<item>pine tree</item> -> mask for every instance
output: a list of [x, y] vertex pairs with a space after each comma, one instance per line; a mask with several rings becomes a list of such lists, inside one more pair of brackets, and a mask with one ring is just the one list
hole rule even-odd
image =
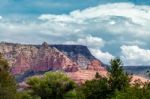
[[118, 58], [114, 58], [116, 59], [111, 60], [110, 65], [111, 63], [111, 67], [109, 69], [109, 81], [111, 88], [111, 89], [113, 92], [118, 91], [126, 90], [126, 88], [127, 88], [130, 86], [129, 82], [130, 84], [130, 78], [127, 73], [124, 72], [122, 66], [123, 66], [122, 61]]
[[96, 71], [95, 78], [98, 79], [102, 78], [100, 74], [97, 72]]
[[13, 78], [9, 73], [9, 66], [7, 62], [3, 57], [2, 59], [2, 54], [0, 54], [0, 99], [16, 99], [16, 92], [17, 94], [16, 89], [16, 84]]

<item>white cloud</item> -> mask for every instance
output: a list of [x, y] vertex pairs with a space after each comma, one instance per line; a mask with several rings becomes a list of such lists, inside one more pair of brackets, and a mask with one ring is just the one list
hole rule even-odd
[[32, 32], [32, 35], [37, 35], [37, 34], [41, 35], [54, 36], [64, 36], [73, 35], [71, 36], [78, 35], [89, 35], [93, 33], [98, 35], [101, 33], [108, 33], [104, 36], [109, 36], [110, 34], [117, 35], [121, 35], [127, 37], [130, 35], [130, 37], [139, 37], [138, 39], [144, 38], [148, 38], [149, 40], [150, 34], [150, 27], [149, 29], [150, 23], [150, 7], [148, 6], [140, 6], [129, 3], [111, 3], [113, 4], [109, 4], [99, 5], [95, 7], [92, 7], [81, 10], [77, 10], [73, 11], [68, 14], [57, 15], [53, 14], [43, 14], [38, 17], [38, 19], [34, 19], [29, 21], [24, 20], [14, 21], [7, 20], [2, 22], [0, 22], [0, 31], [1, 33], [5, 33], [5, 35], [10, 35], [11, 31], [11, 34], [22, 35], [20, 34], [27, 35], [28, 33], [28, 37]]
[[78, 37], [77, 41], [67, 41], [63, 44], [76, 44], [85, 45], [89, 47], [90, 48], [98, 48], [98, 49], [103, 47], [105, 43], [105, 42], [102, 38], [98, 37], [95, 37], [90, 35], [85, 37], [79, 38]]
[[137, 46], [128, 46], [125, 45], [121, 46], [122, 53], [121, 51], [122, 55], [121, 58], [122, 58], [126, 65], [150, 65], [150, 50], [146, 49], [143, 49]]
[[[150, 22], [150, 7], [148, 6], [140, 6], [129, 3], [115, 3], [113, 4], [109, 4], [101, 5], [94, 7], [89, 8], [82, 10], [78, 10], [70, 12], [70, 14], [66, 15], [67, 14], [60, 15], [44, 14], [39, 17], [39, 19], [44, 20], [46, 20], [54, 22], [62, 22], [70, 25], [69, 23], [75, 24], [73, 23], [80, 24], [85, 25], [85, 23], [88, 27], [86, 28], [93, 28], [92, 24], [93, 25], [96, 24], [99, 26], [94, 29], [99, 28], [100, 31], [103, 28], [105, 28], [105, 30], [110, 32], [111, 33], [121, 33], [121, 34], [125, 33], [136, 34], [133, 36], [137, 36], [139, 37], [143, 36], [145, 37], [150, 36], [150, 32], [149, 34], [150, 28], [149, 30]], [[123, 18], [119, 21], [117, 17], [121, 18]], [[87, 24], [91, 24], [91, 25], [87, 25]], [[105, 24], [104, 22], [105, 20]], [[107, 23], [108, 21], [108, 25]]]
[[44, 20], [48, 20], [54, 22], [75, 22], [75, 20], [69, 16], [67, 15], [57, 15], [45, 14], [47, 15], [44, 14], [40, 16], [39, 17], [38, 19], [46, 21]]
[[89, 8], [82, 10], [76, 10], [69, 13], [71, 14], [67, 15], [63, 14], [64, 15], [58, 15], [44, 14], [39, 17], [39, 19], [58, 21], [66, 21], [70, 20], [70, 21], [74, 20], [74, 22], [90, 20], [91, 19], [108, 17], [108, 16], [112, 17], [110, 16], [120, 16], [125, 17], [131, 19], [132, 19], [133, 22], [137, 23], [144, 24], [144, 22], [148, 22], [146, 21], [150, 19], [149, 16], [150, 18], [150, 13], [149, 9], [150, 10], [149, 6], [139, 6], [129, 3], [112, 3], [114, 4], [109, 4], [101, 5], [94, 7]]
[[105, 42], [102, 38], [90, 36], [88, 36], [84, 38], [80, 38], [76, 41], [68, 41], [63, 44], [76, 44], [87, 45], [89, 49], [93, 55], [104, 63], [107, 63], [108, 64], [111, 59], [115, 57], [114, 56], [107, 52], [104, 52], [100, 50], [105, 44]]
[[103, 63], [107, 63], [107, 65], [110, 61], [110, 60], [114, 58], [114, 56], [107, 52], [102, 52], [101, 50], [97, 49], [90, 49], [91, 53], [97, 58], [101, 60]]
[[104, 46], [105, 42], [104, 40], [98, 37], [87, 36], [85, 39], [78, 39], [79, 44], [80, 43], [84, 43], [83, 44], [93, 48], [99, 48]]
[[2, 18], [2, 16], [0, 16], [0, 21]]

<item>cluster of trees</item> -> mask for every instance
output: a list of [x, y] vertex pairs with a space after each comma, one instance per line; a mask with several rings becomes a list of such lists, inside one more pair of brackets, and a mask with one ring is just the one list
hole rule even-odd
[[134, 84], [131, 84], [131, 79], [132, 79], [131, 75], [129, 75], [123, 71], [122, 65], [122, 61], [118, 58], [111, 60], [111, 67], [108, 69], [109, 73], [107, 78], [105, 77], [101, 77], [96, 74], [96, 79], [95, 79], [91, 81], [87, 81], [82, 87], [81, 85], [83, 95], [84, 93], [85, 99], [150, 99], [150, 83], [148, 82], [144, 83], [139, 80], [135, 81]]
[[110, 61], [111, 66], [108, 70], [109, 72], [108, 77], [101, 77], [97, 72], [94, 79], [90, 81], [86, 81], [83, 85], [78, 85], [64, 74], [65, 73], [59, 72], [48, 72], [43, 75], [44, 76], [38, 77], [32, 77], [28, 79], [27, 78], [27, 83], [30, 87], [26, 89], [25, 90], [20, 92], [16, 90], [16, 84], [13, 78], [9, 73], [9, 70], [7, 61], [3, 59], [1, 55], [0, 56], [0, 99], [150, 99], [150, 84], [149, 82], [145, 83], [144, 84], [139, 81], [135, 82], [134, 84], [130, 84], [131, 76], [130, 76], [123, 71], [121, 59], [117, 58]]

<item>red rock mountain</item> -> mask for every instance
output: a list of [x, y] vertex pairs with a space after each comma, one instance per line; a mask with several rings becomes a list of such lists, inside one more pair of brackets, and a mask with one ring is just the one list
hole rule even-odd
[[41, 45], [26, 45], [20, 44], [4, 43], [0, 43], [0, 53], [4, 54], [3, 55], [8, 61], [11, 68], [11, 73], [15, 75], [23, 75], [30, 71], [35, 72], [42, 72], [52, 70], [62, 70], [66, 72], [78, 72], [84, 70], [88, 70], [97, 72], [102, 71], [106, 71], [104, 67], [102, 67], [102, 63], [93, 56], [90, 52], [86, 46], [78, 45], [49, 45], [45, 42]]
[[[25, 45], [21, 44], [5, 43], [0, 43], [0, 53], [4, 54], [3, 55], [8, 61], [11, 68], [11, 70], [10, 70], [13, 75], [15, 75], [17, 81], [20, 82], [21, 82], [27, 77], [35, 75], [39, 75], [43, 74], [43, 73], [51, 70], [53, 71], [58, 70], [62, 70], [66, 72], [66, 74], [76, 82], [79, 84], [81, 84], [85, 82], [86, 80], [90, 80], [94, 78], [97, 71], [101, 76], [107, 76], [107, 72], [103, 66], [102, 67], [102, 62], [95, 58], [90, 52], [86, 46], [78, 45], [49, 45], [45, 42], [41, 45]], [[138, 76], [133, 76], [133, 78], [132, 82], [137, 79], [141, 79], [142, 81], [146, 81], [148, 80]]]

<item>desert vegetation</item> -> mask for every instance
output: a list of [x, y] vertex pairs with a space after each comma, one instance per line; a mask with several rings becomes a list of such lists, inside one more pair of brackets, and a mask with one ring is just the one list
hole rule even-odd
[[6, 60], [2, 58], [2, 56], [0, 53], [0, 99], [17, 99], [17, 88], [16, 90], [17, 86], [16, 88], [16, 83], [14, 79], [9, 72], [9, 66]]
[[65, 73], [59, 71], [55, 72], [49, 72], [45, 73], [42, 77], [37, 77], [37, 76], [29, 78], [28, 78], [26, 82], [29, 86], [29, 87], [21, 91], [17, 91], [16, 83], [13, 77], [9, 72], [9, 68], [8, 64], [6, 60], [2, 58], [2, 55], [0, 55], [0, 99], [150, 99], [150, 84], [149, 82], [143, 83], [139, 80], [138, 80], [133, 84], [130, 83], [131, 79], [131, 76], [124, 72], [122, 66], [123, 66], [122, 61], [118, 58], [111, 60], [110, 65], [111, 65], [109, 69], [108, 70], [109, 72], [108, 77], [103, 77], [96, 73], [95, 78], [95, 79], [88, 81], [81, 85], [76, 84], [76, 83], [69, 78], [67, 76]]

